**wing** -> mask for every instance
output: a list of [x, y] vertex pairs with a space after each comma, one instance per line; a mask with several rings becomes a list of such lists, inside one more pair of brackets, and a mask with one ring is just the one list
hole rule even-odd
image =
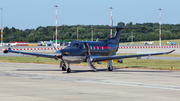
[[167, 54], [171, 53], [175, 51], [175, 49], [169, 52], [157, 53], [147, 54], [133, 55], [121, 56], [117, 56], [103, 57], [99, 57], [95, 58], [97, 57], [91, 59], [92, 62], [104, 61], [108, 60], [121, 59], [127, 58], [131, 58], [138, 57], [136, 58], [140, 57], [149, 56], [158, 55]]
[[14, 51], [10, 49], [12, 48], [8, 48], [8, 50], [5, 50], [2, 52], [6, 53], [10, 53], [8, 52], [13, 53], [15, 53], [22, 54], [35, 56], [40, 57], [53, 58], [56, 60], [58, 60], [57, 56], [55, 55], [46, 54], [38, 53], [25, 52], [19, 51]]

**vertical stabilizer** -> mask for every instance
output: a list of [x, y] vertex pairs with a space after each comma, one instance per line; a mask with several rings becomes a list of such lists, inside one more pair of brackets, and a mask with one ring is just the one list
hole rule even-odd
[[119, 45], [121, 34], [121, 30], [126, 29], [147, 29], [144, 27], [135, 28], [137, 27], [133, 28], [131, 27], [127, 28], [129, 27], [109, 27], [107, 28], [97, 28], [100, 29], [116, 29], [116, 31], [113, 38], [111, 38], [107, 40], [109, 44], [115, 44]]

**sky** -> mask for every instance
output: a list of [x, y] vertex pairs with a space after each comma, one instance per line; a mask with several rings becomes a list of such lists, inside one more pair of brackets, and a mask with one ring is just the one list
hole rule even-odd
[[134, 23], [145, 23], [149, 22], [154, 23], [159, 23], [159, 8], [161, 8], [161, 20], [162, 24], [180, 24], [180, 12], [179, 14], [180, 6], [180, 0], [0, 0], [0, 8], [3, 8], [0, 17], [1, 19], [3, 14], [3, 27], [7, 27], [11, 28], [14, 27], [17, 29], [23, 29], [21, 30], [30, 29], [35, 29], [40, 26], [44, 27], [49, 26], [56, 26], [56, 10], [54, 5], [58, 5], [57, 12], [57, 26], [66, 25], [110, 25], [110, 7], [113, 7], [112, 13], [113, 17], [113, 26], [116, 26], [118, 22], [123, 22], [126, 24], [130, 22]]

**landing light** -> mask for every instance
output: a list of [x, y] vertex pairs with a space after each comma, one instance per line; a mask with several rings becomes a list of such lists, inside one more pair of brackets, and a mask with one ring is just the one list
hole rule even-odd
[[72, 53], [69, 52], [64, 52], [64, 54], [68, 55]]

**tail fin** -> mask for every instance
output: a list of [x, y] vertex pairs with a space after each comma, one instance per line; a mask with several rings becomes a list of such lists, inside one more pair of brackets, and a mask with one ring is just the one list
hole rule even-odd
[[108, 43], [113, 43], [111, 44], [116, 43], [118, 45], [120, 41], [121, 31], [121, 30], [126, 29], [147, 29], [144, 27], [137, 27], [139, 28], [133, 27], [135, 28], [129, 27], [109, 27], [105, 28], [96, 28], [99, 29], [116, 29], [116, 31], [114, 35], [114, 37], [109, 39]]

